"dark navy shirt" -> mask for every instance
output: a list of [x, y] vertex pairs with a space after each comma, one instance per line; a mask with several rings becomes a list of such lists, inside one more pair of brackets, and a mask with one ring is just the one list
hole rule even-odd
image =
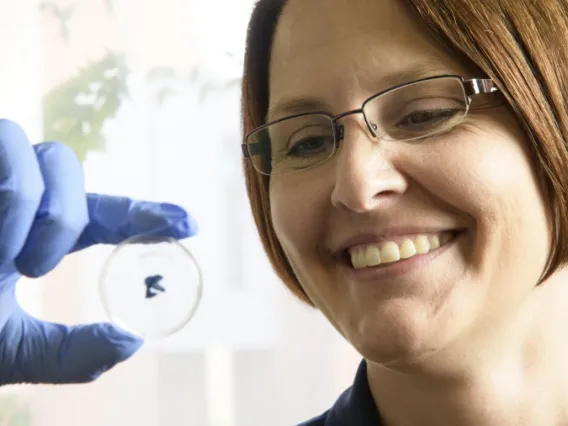
[[353, 385], [343, 393], [335, 403], [332, 408], [320, 416], [297, 426], [381, 426], [380, 417], [371, 394], [367, 378], [367, 365], [364, 359], [358, 368]]

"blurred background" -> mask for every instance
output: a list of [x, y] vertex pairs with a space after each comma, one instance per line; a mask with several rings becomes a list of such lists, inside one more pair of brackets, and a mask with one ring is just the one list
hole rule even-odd
[[[17, 386], [0, 388], [0, 426], [161, 426], [165, 425], [228, 426], [290, 426], [325, 411], [351, 382], [360, 358], [317, 312], [301, 305], [288, 293], [272, 271], [258, 239], [247, 202], [241, 169], [239, 100], [246, 27], [254, 0], [0, 0], [0, 117], [12, 119], [24, 127], [31, 141], [60, 140], [69, 144], [83, 162], [88, 190], [182, 204], [199, 221], [200, 234], [184, 243], [200, 262], [204, 280], [204, 297], [195, 317], [183, 331], [165, 340], [146, 345], [141, 352], [92, 384], [76, 386]], [[45, 319], [73, 324], [106, 320], [97, 289], [97, 275], [111, 247], [96, 247], [68, 257], [52, 274], [37, 280], [21, 280], [17, 295], [26, 309]]]

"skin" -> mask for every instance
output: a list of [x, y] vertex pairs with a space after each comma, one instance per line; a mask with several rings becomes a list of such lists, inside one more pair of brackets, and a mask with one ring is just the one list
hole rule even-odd
[[[361, 115], [348, 116], [339, 123], [345, 126], [345, 139], [338, 153], [324, 164], [295, 174], [271, 177], [270, 196], [274, 229], [291, 264], [308, 296], [341, 334], [368, 360], [368, 384], [387, 426], [404, 426], [453, 424], [482, 426], [497, 425], [561, 425], [567, 421], [568, 378], [564, 367], [568, 349], [564, 336], [568, 309], [568, 290], [564, 284], [566, 271], [561, 270], [541, 286], [537, 286], [548, 256], [551, 238], [545, 198], [538, 183], [525, 135], [507, 105], [471, 111], [464, 123], [445, 136], [416, 143], [386, 142], [372, 138]], [[318, 98], [322, 109], [335, 114], [359, 107], [366, 98], [393, 85], [388, 77], [422, 65], [430, 76], [454, 72], [468, 78], [484, 77], [472, 65], [440, 46], [410, 12], [394, 0], [289, 0], [277, 27], [270, 69], [270, 121], [291, 114], [279, 110], [278, 105], [291, 99]], [[465, 233], [442, 254], [422, 267], [389, 279], [364, 282], [346, 273], [330, 250], [356, 234], [397, 226], [425, 226], [443, 229], [465, 228]]]

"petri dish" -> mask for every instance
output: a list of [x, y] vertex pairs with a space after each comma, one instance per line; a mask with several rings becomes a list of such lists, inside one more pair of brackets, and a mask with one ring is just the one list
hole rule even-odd
[[115, 247], [103, 265], [99, 281], [99, 291], [103, 306], [110, 320], [120, 328], [146, 339], [161, 339], [172, 335], [184, 328], [195, 314], [201, 300], [203, 288], [201, 271], [194, 256], [177, 239], [148, 236], [137, 236], [128, 239]]

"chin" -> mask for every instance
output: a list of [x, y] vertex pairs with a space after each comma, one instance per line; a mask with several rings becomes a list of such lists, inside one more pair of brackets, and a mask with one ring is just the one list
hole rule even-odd
[[388, 339], [374, 340], [366, 339], [354, 345], [358, 352], [368, 361], [381, 366], [395, 370], [401, 371], [417, 365], [423, 362], [442, 348], [442, 347], [423, 340], [405, 341], [398, 339]]
[[441, 349], [450, 341], [449, 336], [443, 334], [443, 330], [448, 331], [446, 327], [441, 326], [440, 322], [430, 317], [422, 311], [411, 306], [405, 306], [404, 308], [391, 306], [383, 311], [360, 319], [348, 339], [360, 354], [368, 361], [388, 367], [401, 367], [415, 365]]

